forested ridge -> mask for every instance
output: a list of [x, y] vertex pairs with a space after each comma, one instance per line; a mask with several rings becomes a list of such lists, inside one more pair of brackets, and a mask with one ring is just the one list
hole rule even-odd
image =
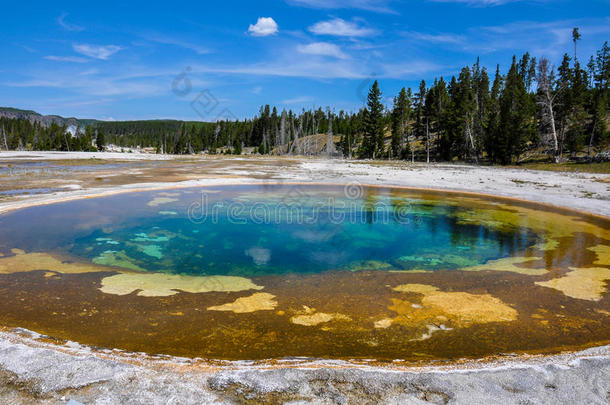
[[[70, 126], [5, 116], [0, 118], [0, 149], [47, 150], [99, 150], [110, 144], [125, 148], [142, 147], [154, 148], [157, 153], [181, 154], [200, 153], [242, 153], [247, 146], [252, 153], [305, 155], [323, 153], [360, 158], [389, 159], [405, 159], [417, 161], [460, 161], [510, 164], [521, 160], [533, 151], [557, 161], [580, 154], [590, 156], [608, 147], [608, 107], [610, 103], [610, 49], [607, 42], [583, 64], [574, 49], [574, 56], [566, 54], [556, 68], [546, 58], [536, 59], [527, 53], [518, 58], [514, 56], [508, 70], [503, 73], [499, 65], [490, 71], [478, 62], [461, 69], [458, 75], [448, 78], [439, 77], [429, 84], [422, 80], [417, 89], [404, 88], [394, 97], [392, 106], [382, 104], [382, 93], [377, 80], [370, 87], [365, 106], [356, 112], [335, 111], [330, 108], [298, 111], [281, 110], [266, 104], [254, 118], [237, 121], [193, 122], [166, 120], [109, 122], [89, 120]], [[327, 133], [325, 149], [313, 148], [309, 136]], [[574, 45], [580, 36], [575, 28]]]

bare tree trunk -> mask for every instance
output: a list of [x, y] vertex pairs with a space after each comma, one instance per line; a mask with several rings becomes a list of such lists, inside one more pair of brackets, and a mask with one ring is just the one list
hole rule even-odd
[[560, 162], [562, 158], [563, 152], [563, 148], [565, 136], [565, 124], [562, 124], [561, 136], [561, 140], [559, 146], [559, 153], [558, 162]]
[[543, 94], [543, 100], [538, 104], [542, 104], [543, 109], [548, 113], [548, 118], [551, 128], [551, 132], [554, 150], [554, 159], [557, 164], [560, 160], [560, 154], [554, 114], [554, 101], [555, 95], [552, 94], [552, 86], [554, 74], [551, 67], [549, 73], [549, 64], [548, 59], [544, 58], [539, 62], [537, 80], [539, 84], [539, 89], [541, 89]]
[[591, 150], [593, 142], [595, 132], [595, 128], [597, 124], [597, 117], [596, 117], [593, 123], [590, 139], [588, 147], [588, 152], [587, 154], [590, 159], [591, 154]]
[[559, 151], [558, 138], [556, 129], [554, 113], [553, 104], [554, 97], [550, 93], [550, 86], [545, 86], [544, 90], [546, 106], [549, 114], [549, 119], [551, 127], [551, 133], [553, 138], [554, 154], [554, 158], [556, 163], [560, 162], [559, 161]]
[[411, 153], [412, 163], [414, 163], [414, 147], [413, 142], [410, 142], [411, 148]]
[[6, 134], [4, 127], [4, 125], [1, 129], [2, 131], [4, 142], [5, 148], [8, 152], [9, 148], [8, 150], [8, 145], [7, 141]]
[[348, 136], [348, 153], [349, 159], [352, 159], [352, 149], [351, 138], [352, 137]]
[[327, 148], [328, 158], [330, 159], [332, 156], [334, 144], [333, 143], [333, 135], [332, 122], [332, 118], [329, 110], [329, 126], [328, 133]]
[[426, 122], [426, 144], [427, 160], [428, 165], [430, 162], [429, 143], [429, 121], [427, 117]]
[[554, 146], [554, 154], [555, 162], [559, 164], [559, 149], [558, 140], [555, 123], [552, 98], [551, 99], [550, 94], [547, 93], [548, 107], [550, 116], [551, 128], [553, 138]]
[[476, 149], [474, 143], [474, 139], [473, 139], [471, 127], [468, 120], [466, 122], [466, 134], [469, 141], [470, 145], [471, 152], [475, 159], [475, 161], [478, 165], [478, 158]]

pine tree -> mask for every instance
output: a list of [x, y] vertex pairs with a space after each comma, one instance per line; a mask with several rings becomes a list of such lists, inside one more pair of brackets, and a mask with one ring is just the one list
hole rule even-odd
[[584, 146], [586, 134], [585, 133], [585, 125], [589, 117], [584, 105], [587, 101], [587, 95], [586, 82], [587, 84], [586, 72], [580, 68], [580, 63], [576, 60], [572, 71], [570, 87], [571, 97], [571, 107], [569, 111], [569, 123], [565, 138], [565, 142], [566, 146], [573, 156], [578, 151]]
[[457, 122], [459, 121], [457, 107], [455, 103], [455, 94], [457, 90], [458, 84], [455, 76], [452, 76], [447, 89], [448, 101], [447, 105], [443, 114], [443, 131], [442, 131], [439, 143], [439, 149], [440, 155], [443, 160], [451, 161], [453, 159], [454, 147], [453, 145], [456, 143], [456, 131]]
[[576, 62], [577, 58], [577, 43], [581, 38], [581, 36], [579, 32], [579, 28], [577, 27], [576, 27], [573, 29], [572, 36], [574, 44], [574, 59]]
[[391, 157], [395, 159], [404, 159], [409, 153], [409, 143], [405, 142], [408, 135], [408, 123], [411, 115], [410, 102], [406, 90], [403, 86], [398, 96], [394, 100], [394, 107], [392, 113], [392, 127], [391, 150]]
[[484, 148], [484, 143], [486, 127], [488, 122], [488, 109], [490, 102], [490, 83], [486, 68], [479, 70], [477, 62], [475, 73], [473, 75], [473, 86], [475, 101], [475, 114], [473, 118], [473, 134], [477, 148], [477, 158]]
[[594, 79], [595, 83], [596, 89], [602, 93], [602, 97], [606, 98], [606, 105], [608, 105], [608, 101], [610, 84], [610, 48], [607, 41], [605, 42], [601, 49], [597, 52], [596, 61], [596, 71]]
[[595, 144], [599, 144], [605, 142], [608, 137], [607, 122], [608, 108], [610, 104], [610, 47], [606, 41], [598, 52], [594, 61], [591, 74], [593, 87], [592, 106], [592, 112], [593, 118], [588, 148], [589, 155], [591, 152], [591, 147]]
[[367, 100], [367, 108], [365, 111], [363, 126], [363, 132], [364, 138], [362, 144], [361, 157], [374, 159], [383, 153], [383, 105], [381, 102], [381, 92], [377, 81], [375, 81], [370, 89]]
[[414, 128], [414, 137], [421, 139], [425, 142], [426, 134], [426, 125], [425, 106], [426, 96], [427, 94], [426, 83], [423, 79], [420, 83], [418, 92], [414, 96], [415, 121]]
[[570, 121], [570, 114], [572, 107], [572, 97], [571, 84], [573, 81], [572, 75], [573, 73], [570, 64], [571, 60], [568, 54], [564, 54], [563, 60], [558, 69], [558, 75], [556, 83], [557, 112], [556, 119], [558, 124], [559, 146], [559, 156], [561, 156], [563, 152], [564, 144]]
[[447, 134], [446, 127], [447, 122], [446, 111], [450, 104], [450, 100], [446, 84], [442, 76], [439, 80], [435, 80], [433, 86], [428, 90], [425, 103], [425, 115], [428, 121], [428, 134], [430, 138], [429, 147], [433, 155], [439, 155], [439, 150], [442, 158], [443, 156], [443, 137]]
[[105, 136], [103, 131], [99, 130], [97, 131], [96, 140], [96, 146], [99, 152], [104, 151], [105, 147]]
[[498, 137], [497, 159], [503, 164], [509, 164], [523, 152], [529, 131], [528, 96], [523, 79], [518, 72], [515, 56], [513, 62], [506, 78], [506, 82], [499, 101], [500, 109]]
[[454, 142], [453, 147], [455, 156], [462, 159], [469, 155], [478, 161], [478, 146], [474, 138], [473, 122], [476, 110], [475, 99], [473, 88], [471, 71], [468, 67], [464, 67], [461, 72], [456, 85], [452, 92], [452, 101], [455, 107], [455, 113]]

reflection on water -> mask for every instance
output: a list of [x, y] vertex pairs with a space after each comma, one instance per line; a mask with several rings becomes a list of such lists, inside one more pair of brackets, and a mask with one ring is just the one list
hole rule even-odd
[[[7, 228], [18, 228], [23, 234], [19, 240], [19, 247], [25, 250], [54, 250], [85, 258], [98, 264], [106, 264], [134, 270], [139, 269], [196, 275], [256, 275], [370, 269], [372, 265], [386, 270], [439, 269], [453, 269], [481, 264], [491, 260], [509, 256], [537, 243], [540, 238], [528, 228], [494, 229], [483, 224], [463, 223], [455, 214], [461, 207], [419, 201], [382, 190], [369, 189], [361, 199], [344, 197], [341, 189], [317, 189], [300, 188], [298, 195], [286, 194], [284, 187], [267, 187], [263, 195], [251, 186], [241, 190], [228, 189], [220, 193], [167, 192], [159, 194], [125, 195], [97, 200], [81, 201], [60, 206], [41, 207], [16, 214]], [[45, 220], [32, 222], [30, 216], [34, 211]]]
[[187, 189], [134, 193], [30, 208], [0, 216], [0, 285], [0, 324], [25, 327], [55, 336], [108, 347], [183, 355], [228, 358], [259, 358], [288, 356], [361, 357], [420, 359], [486, 355], [510, 351], [549, 351], [610, 341], [610, 308], [606, 280], [610, 280], [610, 225], [605, 221], [573, 213], [545, 210], [530, 204], [495, 201], [469, 196], [412, 192], [396, 189], [290, 185], [267, 185]]

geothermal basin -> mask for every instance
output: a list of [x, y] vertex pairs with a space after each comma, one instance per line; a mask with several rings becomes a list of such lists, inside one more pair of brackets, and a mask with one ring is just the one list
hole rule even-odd
[[25, 328], [47, 336], [102, 348], [210, 359], [249, 360], [294, 357], [348, 359], [403, 360], [409, 362], [447, 361], [516, 353], [549, 354], [607, 344], [610, 340], [610, 300], [606, 280], [610, 279], [610, 220], [582, 213], [515, 200], [476, 195], [371, 185], [262, 184], [182, 188], [128, 193], [29, 207], [0, 215], [0, 325], [6, 328]]

